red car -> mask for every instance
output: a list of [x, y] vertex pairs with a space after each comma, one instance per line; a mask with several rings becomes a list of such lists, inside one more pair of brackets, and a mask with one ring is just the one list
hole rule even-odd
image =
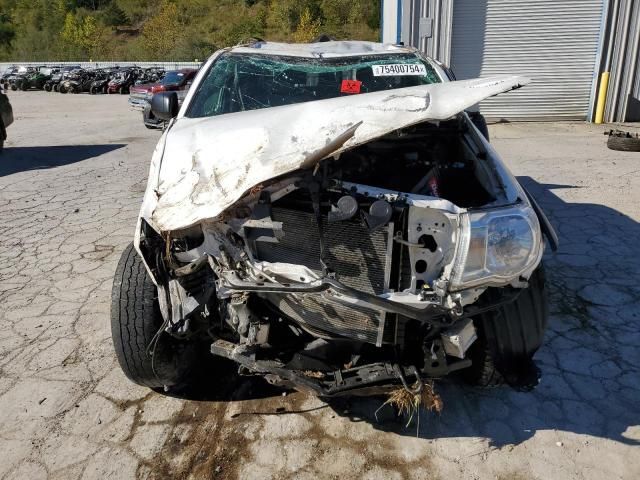
[[113, 94], [117, 93], [122, 94], [129, 93], [131, 88], [134, 84], [138, 76], [138, 69], [123, 69], [115, 73], [107, 85], [107, 94]]
[[147, 105], [148, 101], [155, 93], [165, 91], [179, 91], [188, 89], [197, 72], [197, 69], [182, 69], [180, 70], [168, 71], [161, 81], [157, 83], [144, 84], [132, 86], [130, 92], [129, 104], [134, 108], [141, 110]]

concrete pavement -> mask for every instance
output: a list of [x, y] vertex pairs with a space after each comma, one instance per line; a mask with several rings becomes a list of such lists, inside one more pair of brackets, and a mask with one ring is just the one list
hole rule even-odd
[[491, 125], [492, 142], [518, 177], [536, 195], [558, 229], [562, 244], [559, 252], [546, 258], [552, 312], [547, 339], [537, 357], [544, 378], [533, 393], [519, 393], [506, 388], [479, 391], [454, 381], [436, 383], [445, 403], [442, 415], [424, 414], [409, 427], [384, 410], [375, 418], [380, 399], [344, 400], [327, 404], [315, 398], [265, 387], [260, 380], [236, 378], [229, 364], [214, 364], [203, 377], [201, 388], [188, 393], [190, 399], [170, 397], [131, 384], [118, 369], [111, 343], [109, 320], [110, 285], [119, 255], [132, 238], [137, 212], [145, 186], [149, 159], [160, 133], [144, 129], [139, 113], [128, 110], [125, 97], [13, 92], [11, 98], [16, 115], [5, 151], [0, 157], [0, 453], [0, 478], [22, 479], [127, 478], [315, 479], [336, 478], [397, 479], [637, 479], [640, 473], [640, 154], [608, 151], [601, 128], [578, 123]]

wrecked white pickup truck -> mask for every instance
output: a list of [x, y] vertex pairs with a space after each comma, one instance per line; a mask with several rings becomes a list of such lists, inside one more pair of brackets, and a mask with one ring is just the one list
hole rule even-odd
[[452, 82], [443, 67], [411, 48], [364, 42], [332, 42], [298, 45], [258, 42], [216, 52], [202, 68], [180, 109], [175, 92], [157, 93], [151, 102], [154, 115], [169, 122], [154, 154], [133, 245], [125, 250], [116, 272], [112, 300], [112, 333], [118, 360], [126, 375], [134, 382], [154, 388], [183, 386], [199, 363], [203, 343], [209, 353], [237, 361], [240, 374], [262, 375], [272, 383], [310, 391], [322, 396], [376, 393], [403, 385], [408, 389], [458, 371], [474, 384], [489, 385], [506, 382], [517, 388], [532, 388], [539, 380], [532, 356], [541, 344], [548, 315], [542, 260], [545, 234], [553, 245], [558, 241], [543, 212], [515, 179], [464, 110], [484, 99], [525, 85], [529, 80], [514, 75]]

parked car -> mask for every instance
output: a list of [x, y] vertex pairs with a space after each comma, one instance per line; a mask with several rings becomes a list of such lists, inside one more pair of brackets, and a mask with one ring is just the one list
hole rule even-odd
[[136, 80], [135, 85], [160, 82], [164, 77], [166, 73], [164, 69], [160, 67], [151, 67], [142, 70]]
[[107, 86], [107, 93], [112, 94], [116, 93], [123, 94], [129, 94], [130, 89], [134, 84], [138, 75], [138, 69], [136, 68], [121, 69], [109, 82]]
[[5, 141], [7, 137], [6, 129], [13, 123], [13, 112], [12, 107], [7, 96], [4, 92], [2, 86], [0, 86], [0, 152], [2, 151]]
[[74, 66], [64, 66], [59, 70], [52, 73], [51, 79], [47, 81], [43, 87], [44, 90], [50, 92], [58, 92], [60, 83], [68, 78], [70, 72], [78, 70], [81, 68], [78, 64]]
[[23, 80], [26, 76], [30, 75], [35, 72], [35, 68], [30, 66], [28, 67], [19, 67], [8, 76], [5, 80], [4, 86], [6, 90], [10, 90], [14, 91], [18, 90]]
[[41, 66], [43, 67], [38, 67], [32, 72], [25, 75], [20, 82], [16, 84], [17, 88], [24, 91], [32, 89], [43, 90], [45, 85], [51, 80], [53, 74], [57, 73], [62, 69], [59, 67], [51, 67]]
[[113, 69], [102, 69], [98, 71], [90, 87], [89, 93], [93, 94], [106, 94], [107, 92], [108, 83], [111, 81], [119, 70], [119, 69], [111, 68]]
[[197, 69], [181, 69], [183, 70], [168, 71], [160, 82], [153, 83], [149, 83], [132, 86], [130, 92], [129, 104], [133, 109], [144, 110], [150, 99], [155, 93], [163, 91], [187, 91], [197, 73]]
[[[151, 110], [151, 98], [144, 99], [144, 106], [142, 114], [143, 118], [143, 122], [146, 128], [151, 129], [163, 129], [167, 126], [168, 122], [167, 120], [155, 117], [155, 116]], [[179, 90], [177, 92], [178, 104], [181, 105], [189, 90]]]
[[94, 81], [98, 75], [103, 76], [102, 72], [98, 70], [91, 70], [79, 69], [81, 70], [76, 70], [70, 73], [67, 79], [62, 81], [59, 87], [59, 93], [80, 93], [89, 92], [92, 86]]
[[133, 382], [155, 388], [184, 385], [199, 365], [200, 344], [214, 355], [236, 361], [240, 374], [263, 375], [270, 383], [306, 390], [322, 396], [379, 393], [400, 387], [412, 395], [420, 393], [428, 381], [460, 372], [472, 383], [485, 386], [504, 382], [520, 389], [534, 388], [539, 378], [532, 358], [542, 341], [547, 320], [547, 295], [543, 266], [544, 234], [555, 249], [558, 240], [545, 216], [464, 111], [484, 99], [527, 85], [528, 79], [511, 75], [451, 82], [441, 67], [412, 48], [354, 41], [294, 45], [262, 42], [218, 51], [205, 64], [180, 108], [176, 92], [158, 92], [150, 100], [153, 115], [169, 123], [155, 151], [134, 240], [120, 258], [113, 284], [111, 320], [113, 344], [122, 370]]
[[21, 68], [25, 69], [26, 72], [26, 67], [12, 66], [5, 69], [0, 77], [0, 87], [4, 88], [5, 91], [9, 89], [9, 78], [19, 73]]

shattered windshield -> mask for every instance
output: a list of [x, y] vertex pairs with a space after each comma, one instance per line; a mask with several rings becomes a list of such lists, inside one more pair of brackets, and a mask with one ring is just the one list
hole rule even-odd
[[332, 98], [340, 96], [374, 92], [441, 82], [430, 64], [414, 54], [402, 54], [331, 58], [307, 58], [226, 53], [216, 60], [199, 86], [186, 113], [186, 117], [197, 118]]

